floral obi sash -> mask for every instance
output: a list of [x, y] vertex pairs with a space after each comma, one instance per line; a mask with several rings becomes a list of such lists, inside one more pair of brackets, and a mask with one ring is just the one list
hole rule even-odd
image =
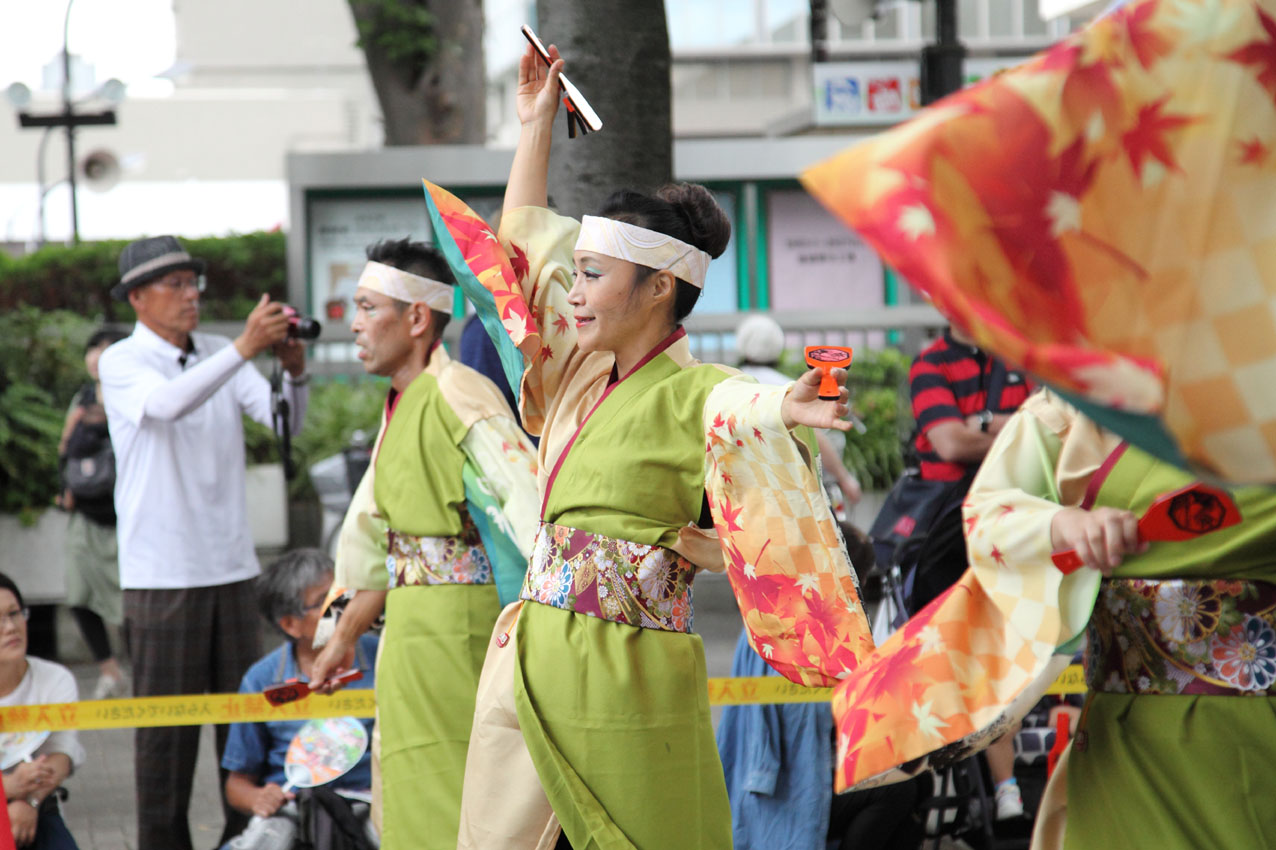
[[1276, 585], [1251, 580], [1151, 580], [1105, 579], [1087, 631], [1086, 681], [1091, 690], [1108, 693], [1276, 696]]
[[666, 548], [597, 535], [569, 527], [542, 522], [529, 561], [522, 598], [615, 622], [644, 628], [690, 632], [692, 623], [691, 589], [695, 568], [690, 562]]
[[389, 573], [389, 588], [420, 585], [461, 584], [493, 584], [492, 568], [478, 532], [467, 511], [462, 510], [462, 534], [451, 537], [418, 537], [389, 530], [386, 565]]

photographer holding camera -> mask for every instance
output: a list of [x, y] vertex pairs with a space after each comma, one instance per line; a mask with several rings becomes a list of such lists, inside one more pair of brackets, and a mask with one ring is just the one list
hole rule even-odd
[[[243, 414], [269, 426], [273, 415], [270, 383], [247, 361], [271, 348], [286, 372], [281, 394], [289, 404], [292, 431], [299, 430], [307, 403], [304, 348], [297, 338], [296, 315], [264, 294], [235, 340], [196, 332], [205, 263], [190, 256], [175, 237], [163, 236], [133, 241], [119, 256], [120, 281], [110, 291], [115, 299], [128, 301], [139, 317], [132, 334], [103, 352], [98, 369], [117, 470], [115, 498], [120, 576], [124, 599], [124, 633], [132, 664], [135, 696], [235, 691], [242, 673], [260, 656], [260, 637], [251, 582], [260, 572], [246, 513]], [[140, 847], [191, 849], [187, 812], [199, 739], [199, 726], [137, 729], [135, 754]], [[223, 839], [242, 830], [243, 818], [224, 804], [228, 823]], [[218, 762], [226, 742], [227, 726], [215, 727]]]

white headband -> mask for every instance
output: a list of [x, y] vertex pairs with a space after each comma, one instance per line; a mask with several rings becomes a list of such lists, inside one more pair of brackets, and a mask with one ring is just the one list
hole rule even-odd
[[665, 234], [613, 219], [593, 216], [584, 216], [575, 250], [593, 252], [659, 270], [669, 270], [678, 278], [702, 289], [711, 258], [709, 254], [689, 244]]
[[368, 261], [358, 281], [358, 286], [410, 303], [423, 302], [433, 310], [450, 313], [454, 304], [455, 288], [447, 284], [407, 272], [379, 262]]

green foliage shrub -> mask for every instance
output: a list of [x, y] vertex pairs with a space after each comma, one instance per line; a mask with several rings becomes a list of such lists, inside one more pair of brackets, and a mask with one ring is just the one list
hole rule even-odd
[[79, 387], [88, 379], [83, 360], [83, 346], [96, 324], [68, 311], [45, 312], [28, 306], [0, 312], [0, 512], [17, 513], [25, 523], [33, 522], [41, 509], [50, 506], [59, 489], [58, 445], [67, 408]]
[[[118, 257], [125, 241], [102, 241], [71, 246], [51, 245], [17, 259], [0, 255], [0, 314], [25, 304], [43, 310], [65, 310], [111, 322], [132, 322], [135, 317], [127, 303], [111, 300], [109, 290], [118, 280]], [[285, 238], [283, 232], [258, 232], [240, 235], [181, 240], [192, 256], [206, 260], [208, 288], [201, 299], [202, 317], [205, 321], [245, 318], [264, 291], [274, 299], [283, 299], [286, 293]]]
[[[338, 453], [349, 444], [354, 431], [363, 430], [369, 440], [375, 439], [389, 383], [381, 379], [361, 378], [354, 380], [335, 378], [323, 380], [312, 380], [307, 412], [303, 428], [292, 440], [293, 458], [298, 474], [288, 487], [292, 499], [313, 499], [313, 490], [307, 470], [309, 465], [325, 457]], [[270, 429], [244, 418], [248, 463], [270, 463], [279, 461], [278, 442]]]

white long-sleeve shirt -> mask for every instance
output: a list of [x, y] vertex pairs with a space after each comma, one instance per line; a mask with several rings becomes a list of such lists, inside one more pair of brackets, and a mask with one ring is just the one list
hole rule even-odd
[[[183, 588], [219, 585], [251, 578], [260, 573], [246, 513], [243, 414], [270, 427], [270, 383], [241, 357], [228, 338], [193, 332], [193, 351], [182, 351], [139, 322], [132, 335], [107, 349], [98, 366], [117, 470], [115, 493], [121, 586], [125, 588]], [[293, 434], [301, 428], [308, 397], [307, 388], [285, 381], [285, 397], [289, 400]]]

